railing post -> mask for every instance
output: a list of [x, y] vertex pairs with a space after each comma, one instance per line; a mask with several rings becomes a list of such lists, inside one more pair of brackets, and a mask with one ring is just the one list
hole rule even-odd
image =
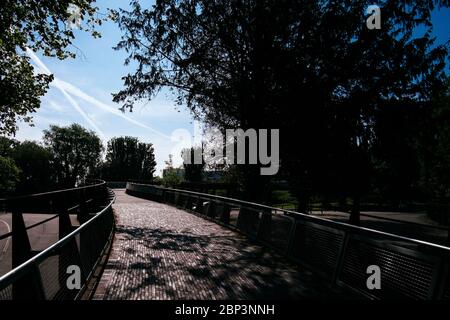
[[288, 240], [288, 244], [286, 250], [286, 255], [289, 257], [294, 254], [296, 238], [297, 230], [297, 224], [298, 222], [296, 218], [294, 217], [292, 217], [292, 225], [289, 232]]
[[210, 200], [208, 204], [207, 211], [206, 215], [211, 218], [214, 218], [215, 214], [215, 208], [216, 206], [214, 201], [212, 200]]
[[429, 300], [438, 300], [442, 299], [443, 294], [445, 294], [445, 287], [448, 282], [449, 273], [450, 267], [443, 257], [437, 265], [436, 263], [431, 284]]
[[450, 248], [450, 224], [447, 231], [447, 246], [449, 246]]
[[333, 276], [332, 281], [332, 285], [337, 285], [339, 278], [341, 272], [344, 264], [344, 260], [346, 253], [347, 248], [350, 238], [349, 233], [345, 231], [341, 246], [339, 250], [338, 256]]
[[230, 222], [230, 215], [231, 209], [230, 205], [224, 202], [222, 205], [222, 211], [220, 220], [222, 223], [229, 224]]
[[237, 226], [240, 230], [248, 235], [252, 236], [256, 236], [257, 235], [252, 233], [257, 233], [259, 221], [259, 212], [255, 212], [253, 209], [242, 206], [240, 208], [238, 217], [237, 222]]
[[[58, 277], [60, 285], [60, 290], [66, 291], [66, 283], [68, 275], [67, 272], [67, 267], [71, 265], [75, 265], [79, 267], [81, 272], [82, 282], [85, 278], [84, 272], [77, 244], [75, 238], [72, 238], [65, 247], [60, 250], [58, 256], [59, 263], [58, 264]], [[59, 238], [60, 240], [70, 233], [71, 233], [73, 229], [69, 214], [68, 209], [66, 204], [67, 196], [63, 194], [57, 199], [55, 208], [58, 215], [59, 227]]]
[[89, 214], [88, 209], [86, 194], [86, 192], [87, 191], [83, 190], [80, 197], [79, 210], [78, 215], [77, 213], [77, 218], [80, 224], [81, 225], [89, 219], [88, 214]]
[[[15, 268], [22, 264], [33, 256], [29, 239], [26, 229], [25, 224], [21, 210], [14, 208], [12, 211], [12, 267]], [[38, 266], [35, 266], [32, 272], [15, 281], [12, 286], [12, 290], [13, 300], [41, 300], [45, 299], [45, 295]]]
[[15, 208], [12, 212], [12, 232], [13, 230], [12, 239], [12, 267], [14, 268], [18, 266], [32, 257], [31, 247], [25, 225], [22, 212]]
[[193, 202], [192, 197], [191, 195], [187, 195], [187, 198], [185, 202], [185, 209], [191, 211], [189, 210], [193, 210], [192, 209]]
[[182, 197], [180, 193], [178, 192], [174, 192], [174, 205], [177, 207], [179, 207], [179, 205], [181, 201], [181, 197]]
[[56, 207], [57, 215], [58, 213], [59, 229], [58, 227], [59, 233], [59, 241], [72, 231], [72, 226], [67, 208], [63, 203], [59, 202]]
[[259, 224], [259, 226], [257, 234], [257, 238], [262, 241], [267, 240], [265, 241], [270, 241], [271, 235], [271, 220], [272, 222], [271, 216], [271, 212], [263, 211], [262, 213], [261, 220]]
[[203, 214], [203, 200], [200, 196], [199, 198], [198, 196], [196, 204], [196, 208], [195, 211], [200, 214]]

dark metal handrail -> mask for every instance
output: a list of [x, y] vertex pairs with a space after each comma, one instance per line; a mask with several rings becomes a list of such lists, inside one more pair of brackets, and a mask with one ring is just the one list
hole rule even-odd
[[36, 265], [42, 262], [46, 259], [51, 256], [69, 242], [73, 240], [75, 236], [79, 234], [97, 221], [106, 211], [111, 209], [111, 207], [115, 200], [115, 195], [109, 204], [92, 218], [63, 238], [50, 246], [22, 264], [0, 277], [0, 290], [4, 289], [8, 286], [12, 284], [19, 278], [28, 272]]
[[405, 241], [417, 244], [421, 244], [445, 250], [450, 254], [450, 247], [445, 246], [421, 240], [406, 237], [373, 229], [353, 225], [345, 222], [335, 221], [291, 210], [278, 208], [252, 202], [221, 196], [196, 192], [192, 191], [173, 188], [166, 188], [158, 186], [132, 183], [134, 185], [154, 188], [166, 192], [174, 192], [201, 197], [206, 200], [213, 200], [224, 203], [233, 204], [237, 206], [244, 206], [250, 209], [261, 209], [269, 211], [274, 211], [281, 212], [286, 215], [303, 219], [313, 222], [318, 222], [334, 227], [351, 231], [366, 232], [389, 238], [392, 240]]
[[[80, 296], [91, 278], [92, 274], [112, 237], [114, 224], [112, 205], [115, 200], [115, 194], [107, 188], [104, 181], [96, 180], [90, 185], [68, 189], [16, 197], [0, 200], [0, 204], [12, 215], [12, 231], [0, 237], [0, 240], [8, 237], [12, 237], [12, 260], [13, 270], [0, 277], [0, 300], [7, 299], [73, 299]], [[58, 218], [59, 230], [59, 240], [41, 252], [32, 251], [27, 231], [52, 220]], [[68, 266], [78, 266], [81, 272], [80, 277], [82, 288], [75, 289], [66, 287], [66, 281], [68, 277], [67, 270]], [[53, 216], [26, 227], [23, 214], [50, 214]], [[79, 228], [72, 226], [69, 214], [76, 214], [80, 224]]]
[[[293, 211], [225, 197], [191, 191], [147, 185], [128, 183], [127, 193], [176, 206], [236, 230], [261, 243], [275, 249], [283, 255], [329, 280], [331, 284], [356, 292], [373, 299], [392, 298], [437, 299], [450, 300], [450, 248], [441, 245], [353, 225]], [[373, 264], [381, 269], [381, 290], [370, 289], [366, 282], [369, 276], [366, 269]]]
[[30, 200], [36, 198], [58, 195], [75, 191], [80, 191], [92, 189], [106, 185], [106, 182], [102, 180], [93, 180], [93, 183], [85, 186], [79, 187], [69, 188], [57, 190], [46, 192], [32, 194], [16, 196], [5, 198], [0, 198], [0, 203], [15, 202], [21, 200]]

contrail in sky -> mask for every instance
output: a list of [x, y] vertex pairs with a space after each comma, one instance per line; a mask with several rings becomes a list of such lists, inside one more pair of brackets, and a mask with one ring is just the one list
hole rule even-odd
[[[54, 83], [54, 86], [61, 91], [61, 92], [68, 100], [72, 105], [77, 112], [100, 134], [102, 139], [105, 139], [105, 135], [102, 131], [95, 123], [82, 109], [78, 104], [67, 92], [64, 88], [64, 87], [58, 85], [58, 83]], [[33, 51], [28, 48], [26, 50], [27, 53], [30, 57], [38, 66], [40, 70], [47, 74], [52, 74], [51, 72], [41, 60], [37, 57]]]
[[[99, 108], [115, 115], [133, 124], [151, 131], [167, 139], [171, 139], [172, 137], [163, 133], [127, 116], [117, 109], [106, 104], [87, 94], [77, 87], [72, 84], [55, 77], [53, 82], [50, 84], [60, 90], [73, 106], [92, 127], [104, 137], [103, 133], [93, 121], [82, 109], [74, 99], [69, 94], [84, 100]], [[27, 48], [27, 53], [30, 57], [45, 74], [52, 74], [50, 70], [46, 66], [33, 51]]]
[[165, 138], [171, 139], [171, 137], [142, 123], [127, 116], [119, 110], [106, 104], [87, 94], [77, 87], [65, 81], [59, 79], [55, 79], [55, 82], [57, 82], [58, 86], [63, 88], [68, 92], [77, 97], [86, 101], [99, 108], [115, 115], [124, 119], [125, 120], [138, 126], [149, 130]]

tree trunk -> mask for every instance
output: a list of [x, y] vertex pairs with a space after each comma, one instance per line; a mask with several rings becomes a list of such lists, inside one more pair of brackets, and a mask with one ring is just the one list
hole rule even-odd
[[353, 204], [350, 216], [350, 224], [356, 225], [359, 226], [360, 224], [360, 195], [355, 195], [353, 198]]
[[252, 202], [261, 203], [265, 203], [267, 199], [266, 197], [267, 186], [269, 179], [265, 176], [260, 175], [260, 167], [256, 165], [246, 165], [244, 168], [244, 200]]

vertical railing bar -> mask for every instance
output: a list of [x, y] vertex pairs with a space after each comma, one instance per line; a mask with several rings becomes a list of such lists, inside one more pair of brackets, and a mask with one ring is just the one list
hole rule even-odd
[[45, 290], [40, 271], [39, 265], [36, 263], [33, 264], [32, 273], [32, 277], [34, 284], [36, 298], [39, 300], [46, 300], [46, 295]]
[[344, 236], [339, 250], [338, 257], [332, 279], [332, 285], [338, 285], [338, 281], [340, 277], [344, 263], [344, 259], [348, 245], [350, 237], [349, 232], [344, 231]]
[[286, 250], [286, 254], [288, 257], [292, 255], [293, 253], [293, 248], [294, 246], [297, 229], [297, 219], [296, 219], [292, 217], [288, 217], [291, 219], [292, 223], [289, 233], [287, 249]]
[[444, 293], [446, 285], [449, 281], [448, 276], [449, 278], [449, 267], [444, 257], [441, 257], [435, 267], [436, 270], [433, 270], [433, 277], [431, 282], [429, 295], [429, 299], [441, 299]]

